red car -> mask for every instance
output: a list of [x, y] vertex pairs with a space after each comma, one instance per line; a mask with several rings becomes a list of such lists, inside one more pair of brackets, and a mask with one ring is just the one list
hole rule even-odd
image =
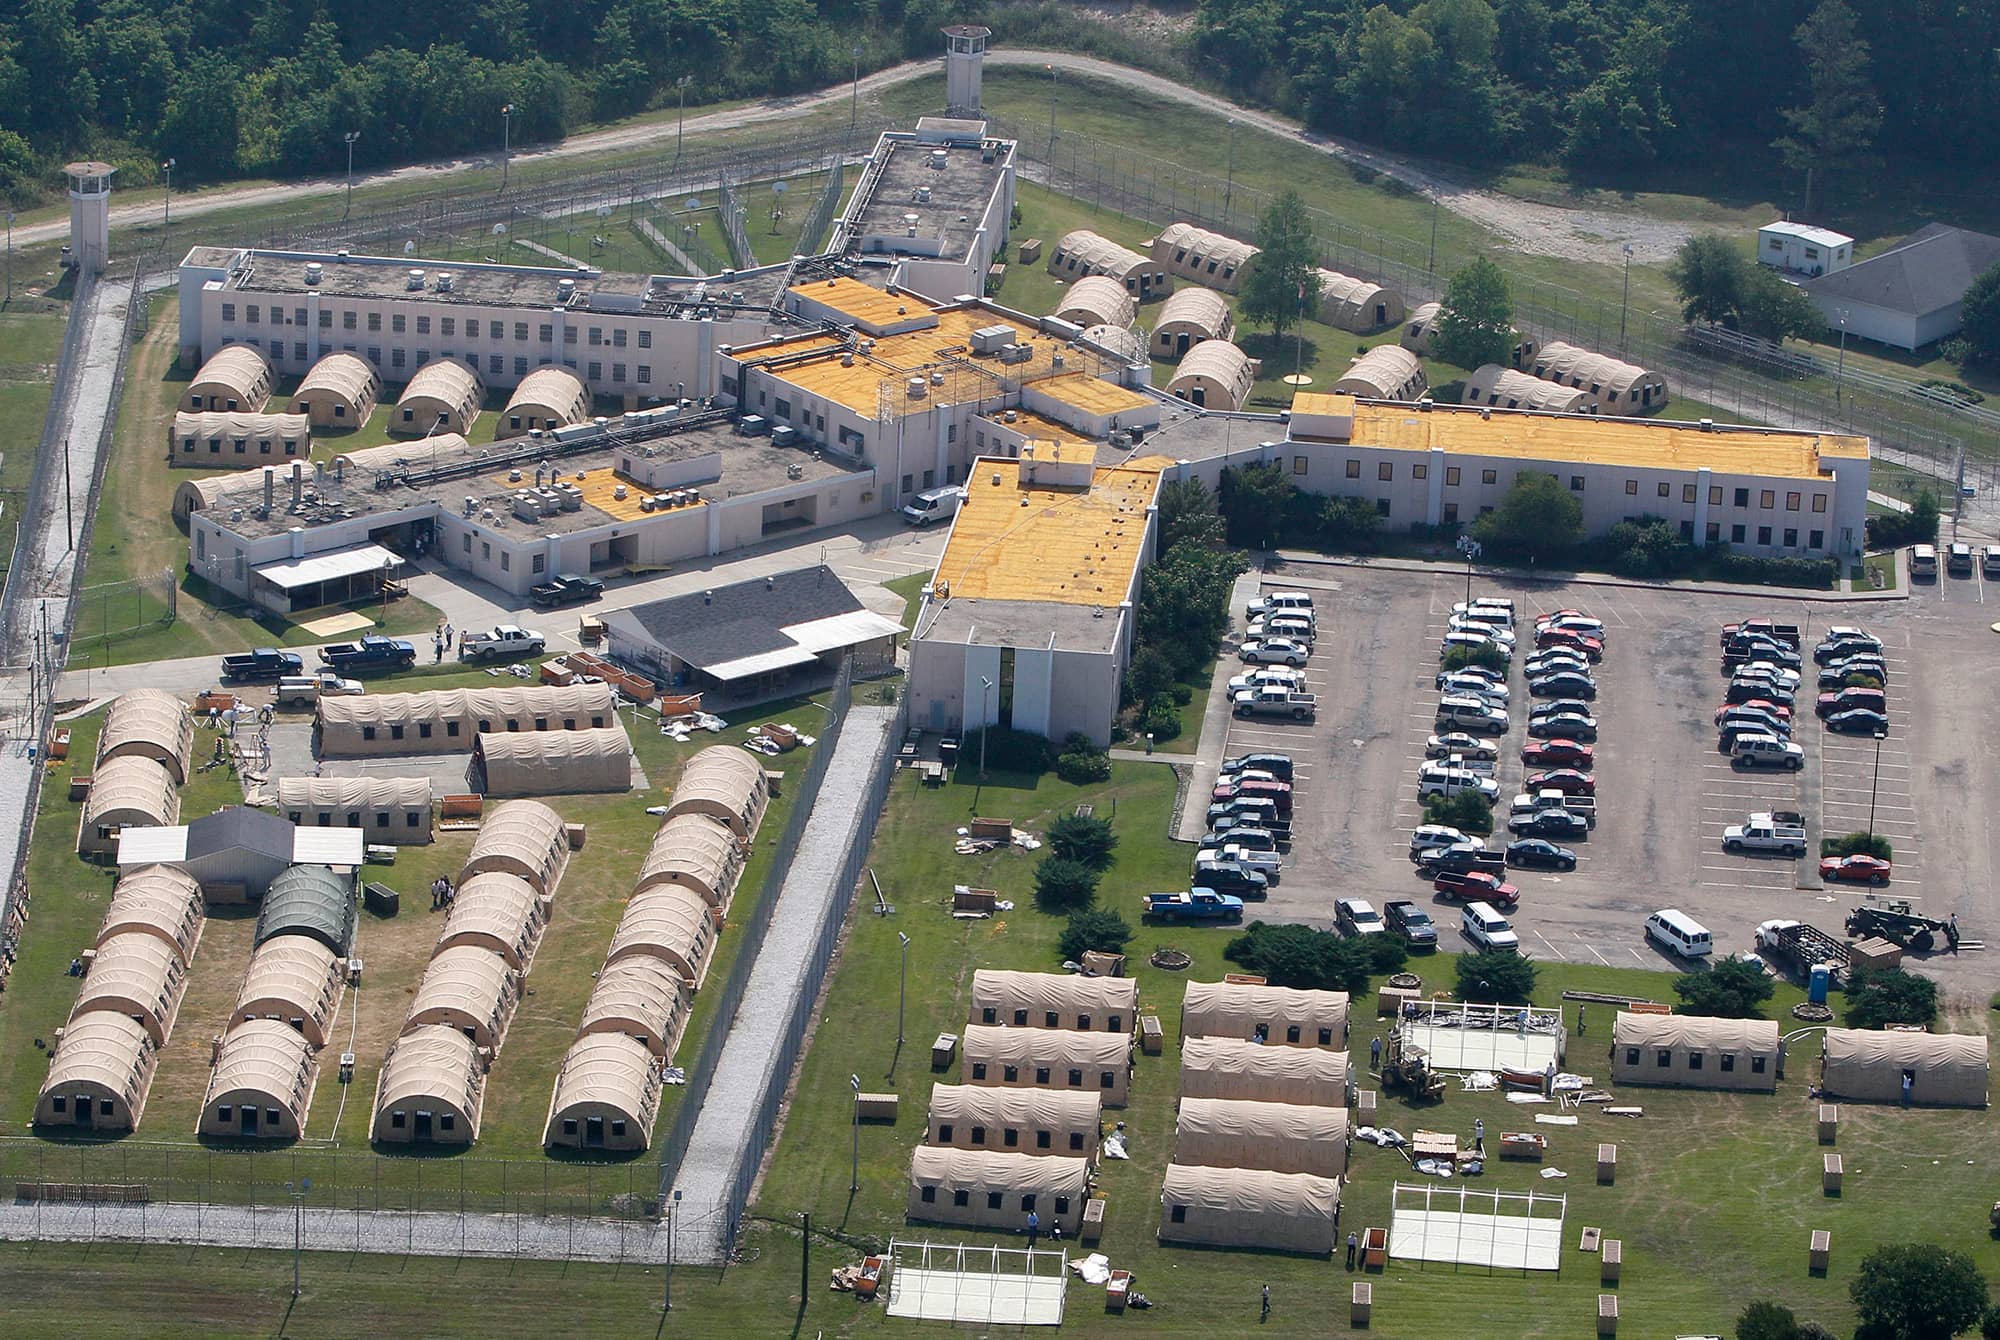
[[1518, 888], [1494, 873], [1478, 870], [1463, 872], [1440, 872], [1433, 881], [1434, 890], [1447, 900], [1464, 901], [1485, 901], [1504, 910], [1516, 907], [1520, 896]]
[[1595, 796], [1595, 778], [1588, 773], [1574, 768], [1563, 768], [1531, 774], [1525, 780], [1523, 788], [1531, 794], [1546, 790], [1555, 790], [1571, 796]]
[[1240, 797], [1249, 798], [1268, 798], [1274, 802], [1276, 813], [1282, 818], [1288, 818], [1292, 811], [1292, 787], [1286, 783], [1274, 781], [1245, 781], [1237, 783], [1226, 783], [1216, 786], [1212, 792], [1212, 802], [1223, 802]]
[[1790, 723], [1792, 716], [1792, 709], [1769, 699], [1753, 698], [1739, 704], [1726, 702], [1716, 710], [1714, 717], [1715, 725], [1720, 726], [1725, 716], [1734, 710], [1745, 709], [1763, 711], [1780, 721]]
[[1851, 686], [1835, 692], [1829, 692], [1818, 695], [1816, 706], [1817, 715], [1824, 718], [1840, 712], [1857, 709], [1863, 709], [1887, 715], [1886, 696], [1882, 689], [1857, 686]]
[[1890, 881], [1892, 870], [1891, 863], [1866, 854], [1855, 854], [1843, 857], [1828, 857], [1819, 862], [1819, 875], [1823, 880], [1857, 882], [1884, 886]]
[[1571, 739], [1558, 738], [1531, 742], [1523, 746], [1521, 757], [1528, 766], [1562, 769], [1589, 769], [1594, 761], [1594, 748]]
[[1580, 652], [1591, 662], [1601, 661], [1603, 654], [1603, 642], [1585, 634], [1567, 629], [1551, 627], [1538, 630], [1535, 641], [1536, 648], [1566, 647]]

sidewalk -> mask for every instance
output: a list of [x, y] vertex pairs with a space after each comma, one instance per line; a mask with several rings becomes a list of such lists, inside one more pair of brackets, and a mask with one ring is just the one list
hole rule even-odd
[[[1847, 579], [1841, 579], [1842, 591], [1815, 591], [1787, 587], [1745, 586], [1690, 580], [1653, 581], [1624, 578], [1611, 574], [1538, 569], [1528, 572], [1516, 567], [1473, 565], [1474, 576], [1524, 585], [1571, 585], [1672, 591], [1729, 596], [1763, 601], [1841, 604], [1853, 601], [1895, 601], [1909, 598], [1905, 574], [1900, 574], [1897, 589], [1882, 591], [1851, 589]], [[1311, 579], [1284, 572], [1284, 566], [1351, 568], [1464, 577], [1467, 568], [1462, 561], [1327, 555], [1295, 550], [1276, 550], [1266, 557], [1266, 579], [1280, 574], [1304, 588], [1316, 585]]]

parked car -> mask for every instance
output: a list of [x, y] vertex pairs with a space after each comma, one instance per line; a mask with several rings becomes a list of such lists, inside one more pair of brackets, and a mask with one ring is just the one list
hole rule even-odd
[[1818, 688], [1823, 691], [1834, 690], [1847, 686], [1851, 676], [1864, 676], [1874, 679], [1879, 685], [1886, 685], [1888, 676], [1885, 661], [1863, 655], [1845, 661], [1832, 663], [1822, 669], [1818, 677]]
[[905, 524], [923, 528], [936, 521], [948, 520], [954, 515], [965, 496], [965, 488], [957, 486], [927, 490], [918, 494], [900, 510]]
[[1309, 592], [1298, 590], [1275, 590], [1249, 601], [1245, 608], [1246, 618], [1254, 619], [1278, 611], [1296, 611], [1313, 612], [1315, 601]]
[[1443, 692], [1449, 683], [1479, 680], [1492, 685], [1504, 687], [1508, 678], [1503, 672], [1486, 667], [1469, 665], [1453, 669], [1439, 671], [1436, 677], [1436, 687]]
[[1578, 651], [1593, 664], [1602, 660], [1604, 648], [1602, 641], [1571, 629], [1559, 627], [1551, 627], [1538, 630], [1536, 637], [1537, 648], [1564, 647]]
[[1438, 895], [1450, 901], [1489, 901], [1502, 908], [1511, 910], [1518, 904], [1520, 896], [1518, 887], [1505, 881], [1500, 875], [1488, 870], [1470, 870], [1464, 872], [1440, 871], [1433, 880], [1433, 888]]
[[1198, 861], [1194, 863], [1191, 877], [1193, 885], [1244, 898], [1262, 898], [1267, 895], [1268, 881], [1264, 874], [1233, 861]]
[[1794, 771], [1801, 769], [1804, 764], [1804, 751], [1799, 745], [1771, 734], [1751, 734], [1736, 736], [1728, 747], [1733, 765], [1748, 768], [1777, 768]]
[[1426, 742], [1425, 755], [1427, 759], [1441, 759], [1455, 756], [1474, 761], [1489, 761], [1498, 759], [1498, 748], [1491, 741], [1465, 732], [1449, 732], [1429, 736]]
[[1594, 748], [1570, 738], [1532, 741], [1524, 746], [1521, 753], [1523, 762], [1533, 767], [1574, 767], [1588, 769], [1594, 764]]
[[1826, 729], [1840, 733], [1869, 735], [1888, 732], [1890, 722], [1886, 714], [1863, 708], [1855, 708], [1833, 713], [1825, 719]]
[[1856, 709], [1862, 709], [1886, 715], [1886, 694], [1879, 688], [1849, 687], [1836, 691], [1819, 694], [1816, 704], [1816, 713], [1824, 719], [1836, 713]]
[[1227, 684], [1230, 695], [1266, 687], [1275, 687], [1293, 691], [1305, 690], [1305, 678], [1302, 670], [1284, 666], [1268, 665], [1231, 677]]
[[530, 587], [530, 600], [539, 607], [548, 608], [596, 600], [604, 594], [605, 586], [601, 580], [574, 574], [560, 574], [549, 581]]
[[1423, 852], [1453, 846], [1471, 841], [1465, 833], [1455, 827], [1428, 824], [1419, 826], [1412, 833], [1410, 841], [1410, 856], [1414, 862]]
[[1259, 778], [1251, 778], [1244, 774], [1238, 774], [1237, 779], [1218, 784], [1211, 792], [1211, 802], [1227, 801], [1240, 796], [1253, 797], [1267, 797], [1274, 801], [1280, 817], [1289, 819], [1292, 812], [1292, 787], [1289, 783]]
[[1565, 713], [1529, 722], [1527, 733], [1532, 737], [1545, 739], [1566, 738], [1592, 743], [1597, 737], [1597, 723], [1595, 718], [1575, 713]]
[[1291, 782], [1293, 774], [1293, 761], [1290, 755], [1279, 753], [1251, 753], [1223, 760], [1218, 773], [1225, 778], [1250, 770], [1266, 773], [1280, 781]]
[[1484, 870], [1497, 873], [1505, 870], [1505, 858], [1502, 852], [1488, 847], [1483, 841], [1475, 839], [1445, 847], [1433, 849], [1422, 854], [1417, 863], [1419, 873], [1426, 878], [1434, 878], [1440, 871], [1457, 871]]
[[1731, 681], [1725, 692], [1725, 705], [1740, 705], [1755, 701], [1763, 701], [1786, 707], [1791, 707], [1795, 700], [1793, 692], [1783, 686], [1764, 679], [1739, 679]]
[[1505, 734], [1510, 728], [1510, 721], [1506, 711], [1475, 698], [1454, 696], [1440, 701], [1436, 716], [1436, 725], [1439, 730], [1456, 729], [1485, 734]]
[[1511, 644], [1504, 645], [1482, 632], [1452, 632], [1448, 631], [1442, 640], [1439, 654], [1441, 659], [1447, 653], [1455, 649], [1474, 649], [1493, 648], [1511, 659], [1514, 649]]
[[1537, 631], [1560, 630], [1582, 635], [1603, 643], [1608, 640], [1605, 625], [1599, 620], [1577, 612], [1563, 611], [1537, 619]]
[[1419, 800], [1435, 797], [1451, 798], [1467, 792], [1476, 793], [1490, 803], [1498, 798], [1499, 790], [1498, 784], [1493, 778], [1460, 770], [1421, 778], [1418, 785]]
[[1892, 877], [1892, 863], [1867, 854], [1853, 854], [1842, 857], [1826, 857], [1819, 862], [1818, 871], [1821, 880], [1866, 883], [1879, 886], [1888, 884]]
[[1587, 673], [1589, 662], [1582, 653], [1566, 648], [1556, 647], [1534, 653], [1522, 663], [1524, 672], [1531, 676], [1568, 670]]
[[1286, 615], [1251, 621], [1245, 629], [1245, 639], [1258, 641], [1285, 638], [1299, 642], [1309, 649], [1316, 643], [1317, 628], [1310, 620]]
[[1301, 667], [1307, 663], [1310, 653], [1304, 644], [1288, 638], [1273, 638], [1266, 640], [1249, 640], [1238, 647], [1239, 660], [1247, 664], [1274, 664]]
[[1716, 727], [1725, 736], [1737, 733], [1751, 733], [1762, 732], [1776, 735], [1781, 738], [1790, 738], [1792, 729], [1789, 719], [1781, 719], [1763, 710], [1745, 707], [1729, 709], [1717, 715]]
[[1250, 870], [1263, 874], [1268, 881], [1275, 881], [1282, 867], [1282, 859], [1276, 851], [1249, 850], [1228, 842], [1219, 847], [1204, 847], [1198, 850], [1195, 858], [1197, 866], [1222, 862], [1235, 862]]
[[1498, 951], [1519, 950], [1519, 938], [1505, 917], [1489, 903], [1472, 901], [1461, 910], [1461, 930], [1467, 939], [1482, 949]]
[[1289, 845], [1289, 832], [1284, 834], [1226, 816], [1224, 822], [1212, 825], [1210, 830], [1201, 840], [1201, 846], [1210, 848], [1229, 844], [1254, 852], [1277, 852], [1283, 847]]
[[1543, 675], [1530, 675], [1529, 680], [1529, 693], [1536, 697], [1558, 697], [1594, 700], [1598, 692], [1595, 680], [1587, 674], [1566, 671]]
[[1552, 869], [1572, 872], [1577, 866], [1577, 855], [1573, 850], [1540, 837], [1525, 837], [1509, 843], [1505, 850], [1506, 861], [1510, 865], [1526, 868]]
[[1383, 911], [1384, 920], [1391, 933], [1400, 935], [1409, 949], [1416, 950], [1434, 950], [1437, 946], [1437, 929], [1435, 923], [1426, 911], [1410, 900], [1398, 899], [1386, 902]]
[[1541, 721], [1560, 716], [1571, 715], [1587, 717], [1591, 715], [1592, 708], [1589, 703], [1579, 699], [1556, 699], [1535, 704], [1529, 711], [1529, 722]]
[[1335, 901], [1335, 919], [1337, 929], [1349, 936], [1360, 936], [1385, 933], [1386, 927], [1384, 921], [1368, 901], [1358, 898], [1340, 898]]
[[1586, 837], [1589, 830], [1588, 819], [1565, 809], [1544, 809], [1536, 811], [1510, 815], [1507, 828], [1518, 837], [1532, 836], [1577, 839]]
[[1448, 631], [1454, 633], [1473, 633], [1490, 639], [1511, 652], [1516, 646], [1515, 634], [1509, 629], [1495, 624], [1453, 615], [1447, 625]]
[[1482, 680], [1454, 680], [1443, 686], [1446, 697], [1461, 697], [1477, 699], [1492, 707], [1504, 709], [1508, 707], [1510, 700], [1509, 690], [1503, 685], [1494, 685]]
[[1716, 710], [1714, 716], [1717, 726], [1727, 716], [1737, 712], [1747, 710], [1765, 713], [1776, 720], [1788, 723], [1792, 720], [1792, 709], [1788, 706], [1769, 699], [1751, 699], [1741, 703], [1725, 703]]
[[1524, 789], [1532, 793], [1553, 790], [1569, 795], [1594, 796], [1596, 784], [1592, 774], [1575, 769], [1556, 769], [1529, 774], [1524, 781]]
[[1163, 921], [1210, 921], [1239, 922], [1243, 915], [1243, 903], [1240, 897], [1223, 893], [1206, 887], [1196, 887], [1190, 890], [1174, 892], [1148, 893], [1144, 899], [1144, 915]]
[[225, 655], [221, 659], [220, 677], [225, 682], [273, 681], [287, 677], [299, 677], [303, 671], [302, 658], [297, 653], [269, 648], [260, 648], [253, 651]]
[[1858, 629], [1842, 629], [1833, 631], [1814, 648], [1813, 657], [1816, 664], [1823, 665], [1862, 653], [1881, 655], [1884, 648], [1878, 639]]
[[1737, 739], [1748, 736], [1753, 737], [1771, 736], [1783, 741], [1788, 741], [1790, 737], [1789, 728], [1777, 729], [1766, 721], [1752, 719], [1725, 721], [1718, 729], [1718, 748], [1725, 753], [1731, 752]]

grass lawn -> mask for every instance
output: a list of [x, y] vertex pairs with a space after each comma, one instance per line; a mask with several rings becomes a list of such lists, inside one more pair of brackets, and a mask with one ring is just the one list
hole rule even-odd
[[52, 395], [54, 366], [59, 356], [68, 313], [68, 304], [30, 295], [26, 289], [26, 274], [18, 274], [14, 303], [0, 309], [0, 430], [5, 432], [0, 444], [0, 528], [11, 524], [32, 479], [36, 451]]
[[913, 628], [922, 603], [923, 588], [930, 582], [933, 573], [919, 572], [884, 583], [886, 588], [902, 597], [905, 603], [902, 622], [904, 628], [907, 632]]
[[[1869, 573], [1880, 573], [1881, 586], [1857, 584], [1859, 589], [1875, 589], [1890, 591], [1897, 589], [1899, 577], [1899, 551], [1890, 551], [1885, 553], [1869, 554], [1864, 561], [1864, 566]], [[1864, 577], [1863, 582], [1869, 580]]]

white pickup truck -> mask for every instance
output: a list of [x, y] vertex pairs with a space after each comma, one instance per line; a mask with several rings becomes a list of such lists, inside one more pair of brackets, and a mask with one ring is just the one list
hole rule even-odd
[[1550, 809], [1564, 809], [1585, 819], [1589, 827], [1594, 828], [1597, 818], [1595, 797], [1572, 795], [1560, 790], [1546, 789], [1533, 794], [1525, 793], [1517, 794], [1510, 803], [1509, 815], [1531, 814]]
[[487, 631], [467, 633], [463, 639], [459, 654], [461, 659], [468, 662], [531, 656], [541, 654], [547, 642], [541, 633], [514, 625], [501, 625]]
[[1773, 852], [1794, 858], [1806, 855], [1808, 843], [1801, 815], [1794, 813], [1751, 813], [1746, 823], [1725, 828], [1722, 847], [1729, 852]]

